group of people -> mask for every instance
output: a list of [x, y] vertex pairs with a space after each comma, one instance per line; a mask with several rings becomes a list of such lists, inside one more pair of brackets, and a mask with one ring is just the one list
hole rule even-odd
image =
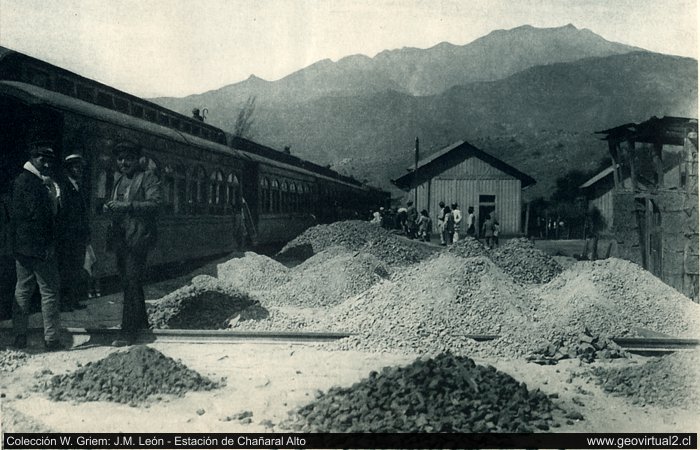
[[[488, 214], [482, 224], [481, 229], [477, 231], [477, 225], [473, 206], [468, 206], [467, 214], [463, 216], [458, 204], [454, 203], [448, 206], [442, 200], [439, 204], [439, 211], [437, 217], [437, 232], [440, 239], [440, 245], [446, 246], [458, 241], [462, 236], [483, 237], [486, 245], [490, 248], [497, 246], [500, 230], [500, 225], [493, 214]], [[370, 222], [391, 229], [400, 229], [409, 239], [418, 239], [428, 242], [433, 231], [432, 221], [427, 210], [422, 209], [419, 214], [412, 201], [408, 201], [405, 207], [398, 208], [395, 212], [391, 210], [386, 211], [383, 207], [373, 212], [370, 218]]]
[[[15, 261], [16, 281], [11, 309], [15, 348], [27, 348], [27, 331], [31, 300], [38, 285], [44, 329], [44, 345], [46, 350], [53, 351], [62, 348], [59, 336], [60, 312], [86, 308], [81, 302], [87, 297], [86, 259], [94, 258], [90, 242], [89, 206], [83, 174], [86, 163], [80, 154], [72, 153], [59, 162], [55, 144], [51, 141], [39, 140], [28, 144], [29, 158], [14, 181], [2, 209], [4, 246], [10, 249]], [[124, 292], [122, 323], [122, 335], [112, 344], [125, 345], [133, 342], [139, 329], [149, 328], [142, 283], [148, 252], [156, 240], [156, 218], [161, 201], [160, 182], [151, 172], [143, 170], [140, 163], [141, 147], [136, 143], [125, 141], [116, 145], [114, 150], [119, 174], [116, 178], [110, 199], [104, 205], [104, 211], [111, 219], [106, 238], [109, 250], [115, 252]]]

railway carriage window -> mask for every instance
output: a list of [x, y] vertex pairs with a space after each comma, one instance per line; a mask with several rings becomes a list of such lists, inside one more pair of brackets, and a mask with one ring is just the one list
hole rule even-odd
[[129, 101], [123, 98], [115, 97], [114, 98], [114, 105], [115, 109], [121, 112], [128, 114], [129, 112]]
[[113, 102], [112, 96], [110, 94], [100, 91], [98, 91], [97, 96], [97, 103], [98, 105], [112, 109], [114, 107]]
[[143, 117], [143, 113], [144, 113], [143, 107], [139, 105], [133, 104], [132, 107], [132, 115], [136, 117]]
[[226, 193], [226, 203], [225, 210], [231, 210], [236, 211], [240, 207], [239, 192], [239, 182], [238, 177], [232, 173], [227, 176]]
[[71, 96], [76, 96], [75, 89], [75, 83], [71, 80], [63, 77], [59, 77], [56, 81], [56, 87], [57, 91], [63, 94]]
[[264, 214], [271, 211], [271, 194], [270, 183], [268, 178], [262, 178], [260, 182], [260, 188], [261, 196], [260, 194], [261, 202], [261, 210]]
[[191, 134], [191, 127], [189, 123], [185, 122], [183, 122], [183, 131], [189, 134]]
[[182, 214], [186, 212], [187, 186], [187, 179], [186, 172], [183, 166], [177, 165], [174, 171], [175, 184], [174, 199], [173, 203], [174, 205], [174, 214]]
[[280, 211], [280, 202], [281, 204], [280, 198], [281, 194], [279, 182], [275, 179], [273, 179], [271, 185], [271, 200], [272, 198], [271, 212], [276, 213]]
[[223, 211], [222, 197], [223, 179], [223, 175], [220, 171], [216, 171], [210, 176], [209, 197], [210, 212], [216, 214], [221, 214]]
[[292, 182], [290, 185], [290, 201], [291, 211], [293, 212], [297, 212], [298, 210], [298, 204], [299, 206], [297, 191], [297, 187], [296, 183]]
[[174, 212], [175, 198], [175, 183], [174, 170], [172, 166], [166, 165], [163, 170], [164, 175], [163, 180], [164, 210], [168, 213], [172, 214]]
[[50, 89], [50, 77], [48, 73], [32, 67], [27, 67], [28, 72], [27, 72], [30, 84], [41, 87], [46, 89]]
[[95, 187], [94, 191], [95, 199], [94, 210], [97, 215], [103, 214], [103, 206], [111, 194], [113, 186], [116, 168], [113, 164], [113, 160], [109, 153], [109, 150], [103, 149], [97, 159], [95, 179]]
[[77, 96], [82, 100], [89, 102], [94, 102], [94, 90], [92, 87], [82, 84], [78, 84], [77, 89]]
[[157, 116], [156, 111], [155, 111], [151, 109], [145, 109], [145, 116], [146, 120], [156, 123]]
[[280, 212], [286, 212], [290, 211], [291, 207], [290, 202], [289, 187], [289, 183], [285, 180], [281, 185], [281, 197]]
[[167, 115], [161, 113], [160, 115], [159, 113], [159, 124], [163, 125], [168, 126], [169, 122], [169, 119]]

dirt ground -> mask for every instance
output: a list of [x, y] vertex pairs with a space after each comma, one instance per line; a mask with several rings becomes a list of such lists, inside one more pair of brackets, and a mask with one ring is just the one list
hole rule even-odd
[[[169, 398], [136, 407], [108, 402], [71, 403], [50, 401], [44, 392], [33, 387], [49, 374], [44, 373], [48, 368], [54, 374], [67, 373], [88, 362], [101, 359], [111, 352], [124, 350], [107, 347], [77, 348], [62, 352], [36, 354], [24, 365], [11, 373], [2, 373], [1, 394], [2, 432], [38, 431], [77, 432], [236, 432], [282, 431], [279, 425], [287, 416], [288, 411], [312, 401], [317, 393], [333, 386], [349, 386], [367, 376], [369, 372], [390, 365], [409, 364], [415, 357], [408, 355], [324, 351], [310, 345], [244, 343], [238, 344], [168, 344], [152, 344], [156, 349], [214, 380], [226, 379], [225, 386], [214, 391], [189, 393], [183, 398]], [[558, 393], [557, 403], [568, 409], [579, 411], [585, 419], [551, 430], [565, 432], [697, 432], [700, 416], [686, 410], [633, 405], [624, 399], [611, 396], [602, 391], [585, 373], [592, 366], [573, 361], [563, 361], [553, 366], [541, 366], [520, 360], [490, 360], [476, 359], [477, 363], [490, 364], [527, 384], [529, 389], [538, 388], [547, 394]], [[253, 412], [251, 423], [244, 423], [230, 417], [245, 411]], [[611, 364], [637, 364], [643, 357], [635, 357], [629, 360], [620, 360]]]

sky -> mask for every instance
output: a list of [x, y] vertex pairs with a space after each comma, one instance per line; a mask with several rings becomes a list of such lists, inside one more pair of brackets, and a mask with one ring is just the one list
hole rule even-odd
[[457, 45], [466, 44], [497, 29], [508, 29], [527, 24], [539, 27], [556, 27], [572, 24], [579, 28], [587, 28], [607, 39], [663, 53], [698, 58], [698, 0], [283, 0], [0, 0], [0, 45], [25, 53], [138, 96], [182, 96], [203, 92], [244, 80], [252, 74], [267, 80], [276, 80], [322, 59], [336, 60], [354, 54], [373, 56], [384, 50], [406, 47], [428, 48], [444, 41]]

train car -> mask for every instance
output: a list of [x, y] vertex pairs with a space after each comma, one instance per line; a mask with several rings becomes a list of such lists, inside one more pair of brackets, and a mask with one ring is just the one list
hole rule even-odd
[[112, 149], [121, 140], [126, 139], [141, 143], [144, 149], [143, 166], [158, 174], [163, 185], [164, 205], [159, 224], [159, 242], [149, 259], [149, 265], [158, 265], [223, 254], [241, 248], [245, 241], [258, 245], [286, 242], [313, 224], [349, 217], [388, 201], [388, 194], [338, 174], [328, 169], [247, 140], [227, 137], [223, 131], [201, 121], [184, 116], [150, 102], [15, 51], [0, 47], [0, 121], [3, 131], [0, 137], [0, 193], [6, 192], [28, 157], [25, 151], [27, 141], [38, 138], [55, 141], [60, 157], [79, 152], [87, 160], [86, 185], [89, 196], [92, 243], [98, 258], [97, 276], [113, 275], [116, 271], [114, 256], [105, 251], [104, 238], [108, 220], [103, 214], [102, 206], [110, 194], [116, 170]]

